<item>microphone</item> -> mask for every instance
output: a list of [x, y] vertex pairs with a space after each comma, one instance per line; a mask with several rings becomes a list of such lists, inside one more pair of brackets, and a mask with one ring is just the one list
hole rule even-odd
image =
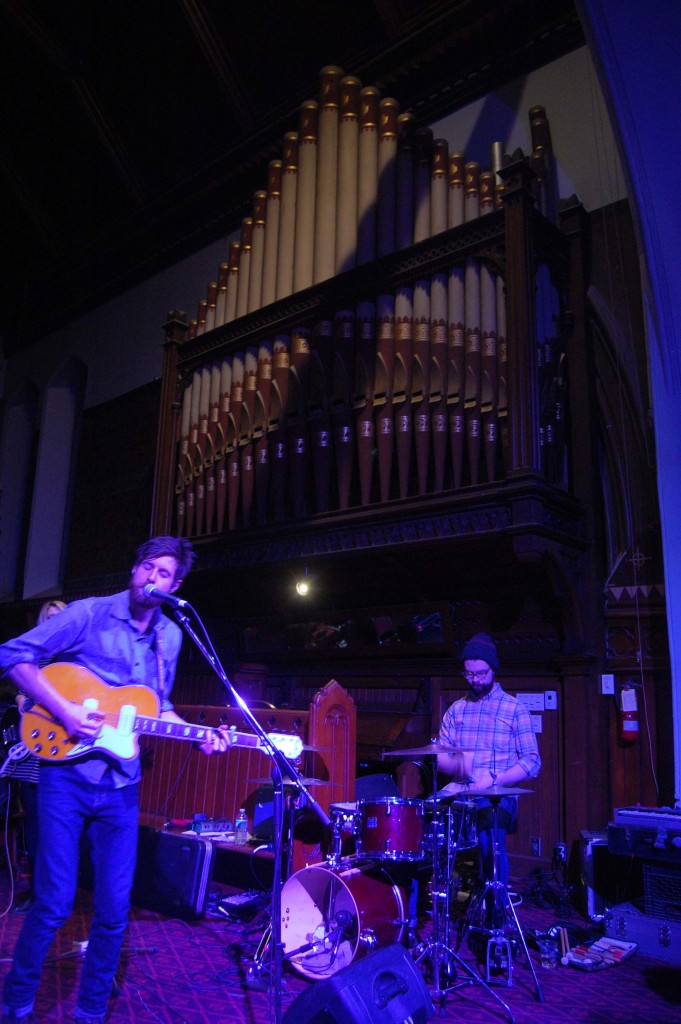
[[153, 586], [153, 584], [146, 584], [143, 588], [143, 594], [148, 598], [155, 598], [174, 607], [181, 608], [189, 606], [189, 602], [173, 595], [162, 591]]
[[335, 917], [336, 924], [341, 933], [341, 937], [345, 936], [351, 928], [354, 922], [352, 914], [346, 910], [340, 910], [336, 912]]

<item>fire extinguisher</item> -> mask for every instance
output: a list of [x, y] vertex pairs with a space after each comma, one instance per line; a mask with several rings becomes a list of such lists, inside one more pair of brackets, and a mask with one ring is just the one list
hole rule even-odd
[[639, 724], [636, 691], [633, 687], [627, 684], [620, 690], [619, 701], [619, 727], [620, 739], [624, 742], [629, 743], [634, 742], [638, 739], [639, 731]]

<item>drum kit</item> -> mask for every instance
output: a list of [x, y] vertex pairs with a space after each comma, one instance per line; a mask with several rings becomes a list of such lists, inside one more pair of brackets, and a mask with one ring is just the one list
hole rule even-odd
[[[426, 799], [407, 799], [391, 796], [330, 805], [331, 839], [325, 862], [296, 871], [283, 884], [281, 892], [281, 941], [284, 961], [307, 979], [325, 979], [376, 948], [405, 941], [429, 980], [434, 1000], [443, 1011], [448, 994], [465, 985], [481, 984], [515, 1023], [510, 1008], [488, 985], [499, 980], [488, 970], [485, 980], [457, 952], [469, 932], [485, 932], [480, 915], [491, 903], [499, 911], [486, 935], [498, 965], [499, 951], [510, 951], [506, 932], [513, 928], [533, 973], [538, 999], [543, 1001], [537, 979], [506, 885], [499, 880], [499, 844], [494, 844], [494, 877], [472, 895], [457, 942], [452, 938], [452, 897], [459, 891], [454, 862], [459, 851], [477, 848], [477, 803], [437, 791], [437, 754], [458, 753], [434, 741], [426, 746], [387, 752], [383, 756], [407, 759], [432, 758], [433, 796]], [[410, 873], [412, 897], [416, 869], [431, 869], [432, 925], [427, 940], [419, 941], [409, 890]], [[489, 798], [495, 818], [501, 798], [530, 792], [514, 787], [494, 786], [469, 795]], [[354, 852], [344, 856], [349, 840], [354, 840]], [[510, 984], [511, 956], [506, 959]]]

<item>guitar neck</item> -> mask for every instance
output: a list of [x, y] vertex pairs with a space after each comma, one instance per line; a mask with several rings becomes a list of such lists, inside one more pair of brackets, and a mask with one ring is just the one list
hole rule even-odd
[[[141, 735], [146, 735], [164, 738], [189, 741], [201, 744], [205, 742], [216, 730], [212, 727], [146, 716], [135, 716], [134, 731]], [[256, 748], [260, 746], [260, 738], [254, 734], [238, 732], [233, 728], [228, 731], [230, 745]]]

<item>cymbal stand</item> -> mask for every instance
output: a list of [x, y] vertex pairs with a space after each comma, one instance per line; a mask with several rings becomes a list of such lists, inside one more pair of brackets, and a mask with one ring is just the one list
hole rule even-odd
[[[450, 913], [452, 877], [456, 855], [459, 846], [458, 837], [452, 836], [452, 829], [447, 827], [444, 843], [446, 854], [443, 865], [439, 856], [439, 825], [442, 821], [437, 809], [437, 760], [434, 761], [433, 772], [432, 895], [433, 908], [432, 929], [429, 939], [416, 946], [412, 951], [419, 966], [430, 963], [432, 970], [432, 995], [434, 1003], [439, 1006], [439, 1014], [443, 1018], [448, 995], [466, 985], [480, 985], [504, 1010], [511, 1024], [515, 1024], [515, 1018], [509, 1006], [489, 986], [470, 965], [464, 961], [450, 943]], [[447, 826], [451, 825], [451, 808], [447, 808]], [[457, 970], [462, 972], [468, 977], [457, 980]]]
[[[512, 982], [512, 950], [507, 934], [508, 927], [516, 933], [534, 980], [536, 997], [539, 1002], [544, 1001], [538, 978], [513, 904], [509, 896], [507, 884], [500, 879], [500, 868], [501, 848], [498, 837], [498, 809], [501, 797], [489, 796], [493, 817], [492, 850], [492, 879], [486, 879], [483, 887], [479, 887], [471, 898], [457, 945], [458, 951], [472, 929], [487, 937], [486, 956], [486, 981], [499, 981], [501, 971], [506, 970], [506, 985], [510, 986]], [[486, 915], [491, 909], [491, 924], [486, 920]]]
[[[262, 976], [271, 964], [272, 958], [272, 909], [270, 905], [264, 918], [267, 922], [255, 952], [252, 963], [247, 970], [247, 987], [258, 989], [263, 989]], [[292, 875], [292, 863], [294, 840], [295, 814], [297, 798], [297, 794], [293, 792], [286, 795], [282, 833], [283, 841], [282, 878], [284, 882]], [[273, 782], [276, 783], [273, 775]]]

